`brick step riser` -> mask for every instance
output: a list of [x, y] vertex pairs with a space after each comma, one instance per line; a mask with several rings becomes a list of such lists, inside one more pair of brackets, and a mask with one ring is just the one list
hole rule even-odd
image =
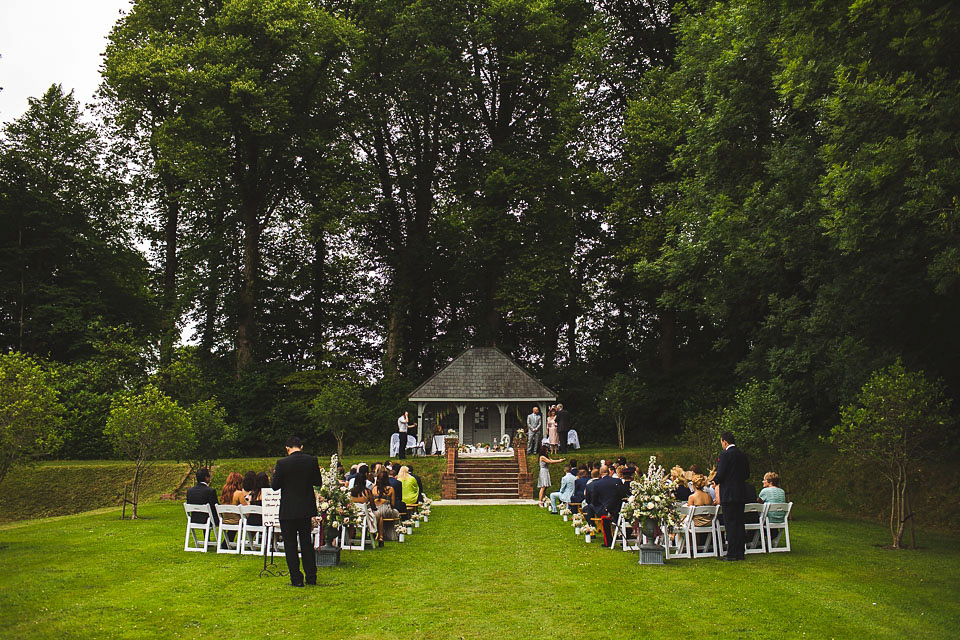
[[511, 469], [517, 470], [519, 466], [515, 464], [507, 465], [466, 465], [458, 463], [455, 467], [459, 470], [486, 471], [497, 471]]
[[459, 472], [456, 474], [458, 478], [467, 478], [483, 480], [488, 479], [496, 480], [511, 477], [515, 479], [518, 477], [518, 473], [498, 473], [496, 474], [484, 473]]

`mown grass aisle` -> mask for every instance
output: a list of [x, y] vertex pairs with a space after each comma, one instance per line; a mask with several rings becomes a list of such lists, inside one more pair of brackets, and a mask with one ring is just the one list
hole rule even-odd
[[285, 577], [259, 578], [260, 558], [182, 552], [184, 517], [179, 503], [145, 505], [142, 520], [120, 522], [115, 511], [28, 522], [0, 527], [0, 637], [224, 637], [305, 636], [370, 638], [449, 637], [486, 638], [655, 637], [896, 637], [939, 638], [955, 636], [960, 613], [960, 559], [956, 537], [923, 535], [924, 550], [894, 553], [878, 548], [885, 540], [885, 527], [800, 512], [793, 526], [795, 552], [751, 557], [744, 563], [725, 564], [711, 559], [672, 561], [661, 567], [639, 567], [636, 555], [607, 550], [575, 538], [571, 528], [535, 507], [435, 507], [430, 522], [418, 529], [408, 542], [361, 553], [344, 552], [341, 567], [320, 570], [317, 588], [288, 589]]

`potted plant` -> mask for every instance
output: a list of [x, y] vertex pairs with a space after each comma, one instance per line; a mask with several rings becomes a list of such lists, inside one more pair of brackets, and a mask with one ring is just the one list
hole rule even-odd
[[658, 525], [665, 529], [680, 524], [681, 517], [676, 506], [669, 477], [663, 468], [656, 464], [656, 456], [650, 456], [647, 473], [631, 481], [631, 494], [621, 510], [624, 520], [633, 524], [635, 530], [643, 530], [645, 541], [640, 547], [640, 564], [664, 564], [664, 552], [663, 547], [652, 542]]
[[580, 532], [585, 535], [585, 539], [586, 543], [591, 543], [592, 536], [596, 534], [596, 527], [590, 524], [586, 524], [580, 528]]
[[315, 492], [318, 514], [316, 521], [322, 532], [324, 544], [316, 550], [317, 566], [338, 566], [340, 559], [340, 549], [332, 543], [338, 539], [343, 528], [357, 521], [357, 512], [354, 503], [350, 501], [348, 493], [341, 485], [336, 476], [336, 470], [338, 466], [338, 457], [335, 453], [331, 458], [330, 468], [323, 471], [323, 483], [319, 490]]

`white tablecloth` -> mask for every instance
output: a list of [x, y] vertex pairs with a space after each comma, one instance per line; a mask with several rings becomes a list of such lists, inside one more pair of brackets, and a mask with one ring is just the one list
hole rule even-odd
[[567, 441], [568, 446], [573, 446], [573, 448], [578, 449], [580, 448], [580, 444], [577, 432], [572, 429], [568, 431], [568, 443]]
[[434, 454], [440, 453], [441, 454], [445, 453], [445, 435], [433, 435], [431, 453]]
[[[390, 440], [389, 457], [393, 458], [397, 456], [399, 452], [399, 433], [393, 433]], [[416, 437], [408, 434], [407, 437], [407, 442], [406, 449], [416, 449], [418, 446]]]

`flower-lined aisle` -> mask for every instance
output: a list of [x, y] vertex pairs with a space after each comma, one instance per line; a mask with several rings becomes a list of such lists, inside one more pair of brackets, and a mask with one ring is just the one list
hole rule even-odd
[[[683, 518], [674, 497], [675, 482], [656, 461], [656, 456], [650, 456], [647, 472], [631, 481], [629, 495], [624, 501], [620, 510], [623, 520], [631, 530], [638, 544], [644, 537], [651, 542], [673, 531], [682, 524]], [[584, 541], [589, 544], [600, 533], [597, 526], [580, 511], [573, 513], [569, 504], [561, 503], [560, 508], [554, 513], [562, 517], [562, 521], [571, 525], [576, 536], [583, 536]], [[617, 523], [613, 521], [611, 529], [616, 529]]]
[[[364, 527], [364, 511], [358, 504], [351, 501], [349, 492], [337, 476], [339, 461], [337, 454], [332, 454], [329, 468], [322, 470], [323, 484], [315, 493], [317, 502], [318, 516], [313, 519], [314, 528], [319, 530], [315, 540], [318, 553], [325, 549], [329, 551], [338, 551], [342, 533], [348, 527]], [[413, 513], [406, 514], [408, 518], [398, 522], [398, 542], [405, 542], [407, 537], [413, 534], [415, 529], [428, 522], [431, 511], [432, 500], [424, 495], [423, 501]]]

